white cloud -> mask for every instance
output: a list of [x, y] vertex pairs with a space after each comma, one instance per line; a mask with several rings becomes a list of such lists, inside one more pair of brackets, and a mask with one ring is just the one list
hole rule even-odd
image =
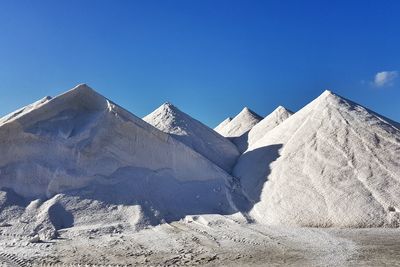
[[380, 87], [393, 85], [394, 80], [399, 76], [399, 72], [397, 71], [381, 71], [383, 72], [379, 72], [375, 75], [374, 84], [376, 87]]

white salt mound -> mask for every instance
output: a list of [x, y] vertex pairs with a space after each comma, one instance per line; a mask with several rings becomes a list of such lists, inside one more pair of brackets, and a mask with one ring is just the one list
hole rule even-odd
[[246, 151], [240, 158], [233, 174], [240, 178], [244, 190], [249, 198], [255, 204], [250, 214], [260, 223], [302, 226], [368, 227], [391, 226], [400, 226], [400, 135], [399, 124], [383, 117], [359, 105], [326, 90], [323, 94], [268, 133]]
[[[228, 188], [232, 178], [224, 171], [187, 146], [162, 132], [103, 97], [85, 85], [80, 85], [66, 93], [37, 105], [1, 120], [0, 129], [0, 213], [0, 220], [11, 224], [20, 230], [34, 233], [42, 231], [50, 232], [62, 228], [88, 225], [99, 224], [118, 224], [125, 221], [127, 225], [151, 224], [180, 219], [189, 214], [217, 213], [226, 214], [235, 211], [229, 197]], [[21, 227], [20, 218], [27, 218], [30, 227]]]
[[279, 106], [271, 113], [254, 126], [249, 132], [248, 137], [248, 143], [250, 147], [253, 144], [261, 138], [268, 132], [270, 131], [292, 115], [294, 113], [281, 106]]
[[186, 114], [170, 103], [165, 103], [150, 114], [142, 119], [162, 131], [169, 134], [193, 149], [226, 171], [231, 172], [239, 155], [239, 152], [234, 144], [204, 124]]
[[154, 127], [105, 98], [84, 84], [52, 99], [47, 97], [0, 119], [0, 222], [3, 234], [31, 235], [32, 242], [55, 238], [61, 229], [71, 228], [76, 233], [114, 233], [127, 230], [136, 230], [151, 225], [183, 219], [189, 215], [216, 214], [227, 215], [242, 211], [244, 219], [265, 224], [324, 227], [400, 227], [400, 125], [357, 104], [327, 91], [295, 114], [280, 107], [264, 119], [246, 108], [233, 119], [218, 129], [244, 152], [238, 159], [233, 171], [234, 178], [227, 173], [238, 155], [237, 149], [227, 140], [170, 104], [164, 105], [145, 118]]
[[18, 118], [31, 111], [39, 107], [48, 102], [51, 98], [50, 96], [47, 96], [35, 102], [9, 114], [1, 118], [0, 119], [0, 125]]
[[[224, 136], [227, 137], [239, 137], [246, 133], [247, 132], [263, 118], [257, 114], [253, 111], [246, 107], [242, 109], [242, 111], [231, 120], [227, 123], [225, 123], [225, 127], [220, 127], [219, 133]], [[226, 122], [229, 119], [229, 118], [224, 121]], [[221, 124], [224, 123], [223, 121]]]
[[248, 133], [256, 124], [262, 120], [262, 117], [257, 114], [253, 111], [246, 107], [242, 111], [223, 127], [219, 127], [217, 132], [224, 136], [229, 138], [238, 148], [241, 153], [247, 149], [248, 145]]
[[227, 118], [214, 128], [214, 130], [217, 132], [219, 132], [233, 119], [229, 117]]

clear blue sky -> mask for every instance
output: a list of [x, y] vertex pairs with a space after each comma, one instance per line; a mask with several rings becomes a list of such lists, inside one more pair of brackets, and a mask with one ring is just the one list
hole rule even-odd
[[226, 117], [237, 114], [245, 105], [262, 115], [266, 115], [280, 104], [296, 111], [327, 88], [400, 122], [400, 0], [354, 1], [280, 1], [188, 0], [176, 1], [80, 0], [35, 1], [1, 0], [0, 8], [0, 116], [47, 95], [56, 95], [80, 83], [86, 83], [107, 97], [139, 116], [147, 114], [164, 102], [169, 101], [196, 118], [213, 127]]

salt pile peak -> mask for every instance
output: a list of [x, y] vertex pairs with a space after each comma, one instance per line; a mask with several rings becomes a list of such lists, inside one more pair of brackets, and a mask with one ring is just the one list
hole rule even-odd
[[316, 99], [269, 132], [253, 145], [239, 159], [233, 174], [240, 178], [244, 190], [248, 198], [255, 204], [250, 214], [260, 223], [305, 226], [369, 227], [390, 226], [398, 226], [400, 222], [400, 134], [398, 124], [330, 91], [326, 91]]
[[248, 133], [256, 124], [262, 120], [262, 117], [251, 110], [247, 107], [246, 107], [227, 124], [218, 131], [221, 135], [229, 138], [238, 148], [240, 152], [244, 152], [247, 148], [248, 144]]
[[262, 120], [262, 117], [251, 110], [247, 107], [244, 107], [240, 113], [238, 114], [218, 132], [225, 137], [239, 137], [246, 133], [247, 132], [255, 125], [260, 121]]
[[[228, 187], [232, 179], [226, 172], [190, 148], [135, 116], [93, 90], [86, 85], [82, 84], [67, 92], [33, 108], [12, 120], [0, 125], [0, 150], [3, 154], [0, 158], [0, 189], [11, 193], [0, 194], [0, 210], [8, 212], [0, 212], [0, 221], [9, 217], [12, 231], [34, 234], [43, 230], [52, 232], [64, 227], [80, 226], [90, 228], [92, 224], [106, 228], [110, 226], [133, 227], [180, 219], [189, 214], [218, 213], [224, 214], [234, 212], [235, 208], [230, 200]], [[21, 227], [20, 218], [29, 218], [29, 227]], [[23, 199], [15, 204], [11, 199]]]
[[293, 114], [294, 113], [282, 106], [278, 106], [276, 109], [258, 123], [251, 129], [248, 135], [248, 142], [249, 146], [250, 146], [265, 135], [268, 132], [277, 126]]
[[169, 134], [193, 149], [226, 171], [230, 173], [239, 155], [239, 153], [235, 145], [225, 138], [204, 124], [178, 109], [177, 107], [172, 104], [167, 102], [142, 119], [162, 131]]

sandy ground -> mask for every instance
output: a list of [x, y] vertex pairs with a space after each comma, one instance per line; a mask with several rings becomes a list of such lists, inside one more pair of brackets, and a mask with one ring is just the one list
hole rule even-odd
[[70, 264], [154, 266], [188, 265], [211, 266], [364, 266], [400, 266], [400, 229], [343, 229], [287, 228], [266, 226], [255, 224], [245, 224], [238, 218], [213, 215], [211, 216], [189, 217], [182, 221], [165, 224], [135, 232], [119, 232], [104, 234], [102, 229], [93, 230], [72, 228], [61, 231], [59, 238], [50, 242], [31, 243], [27, 237], [7, 235], [0, 235], [0, 261], [5, 266], [25, 266], [47, 264], [57, 265]]

